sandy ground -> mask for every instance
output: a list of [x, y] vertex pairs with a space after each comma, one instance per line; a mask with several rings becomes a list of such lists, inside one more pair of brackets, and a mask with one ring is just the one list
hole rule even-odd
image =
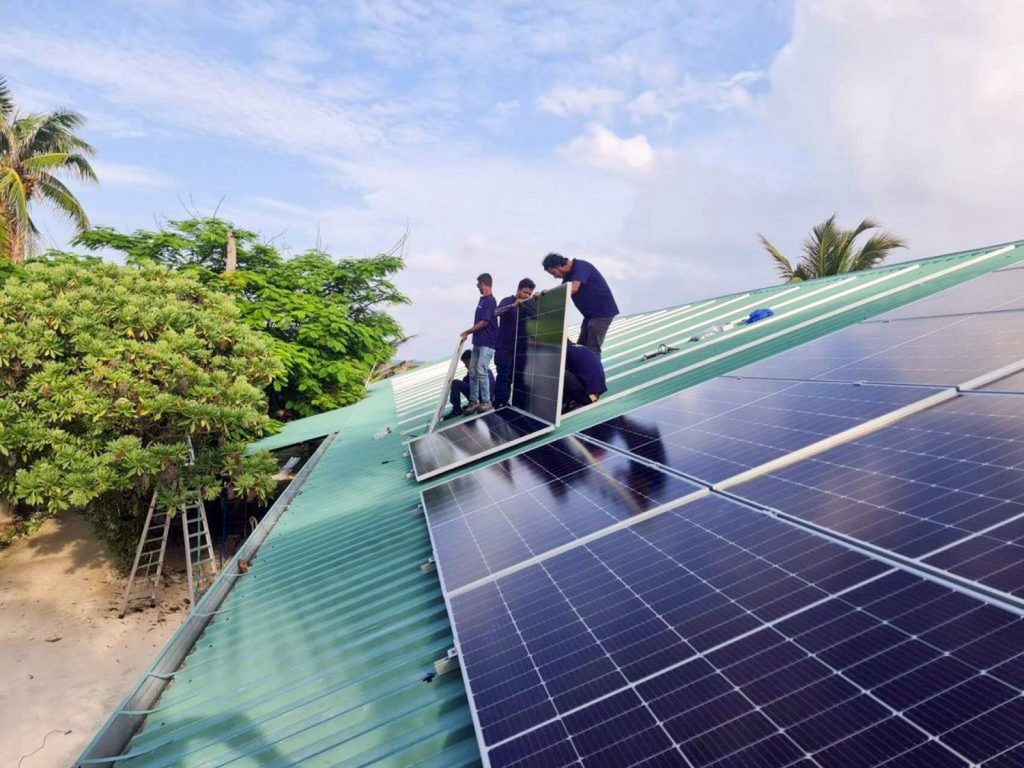
[[187, 589], [180, 579], [164, 589], [161, 605], [117, 618], [124, 582], [116, 577], [103, 546], [94, 539], [85, 520], [69, 513], [57, 521], [48, 521], [37, 533], [0, 552], [0, 766], [15, 768], [21, 758], [39, 748], [50, 731], [45, 747], [22, 761], [21, 768], [71, 765], [109, 715], [131, 689], [187, 613]]

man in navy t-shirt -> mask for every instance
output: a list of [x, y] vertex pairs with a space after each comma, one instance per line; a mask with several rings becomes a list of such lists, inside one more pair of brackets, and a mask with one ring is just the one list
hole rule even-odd
[[516, 294], [504, 298], [497, 304], [497, 313], [499, 326], [494, 361], [497, 368], [497, 377], [493, 394], [493, 405], [497, 408], [508, 404], [510, 396], [520, 316], [519, 306], [532, 296], [535, 284], [530, 278], [524, 278], [518, 284]]
[[485, 411], [491, 408], [491, 395], [488, 376], [488, 371], [495, 352], [498, 332], [496, 314], [496, 301], [492, 294], [492, 276], [486, 272], [477, 277], [477, 287], [481, 295], [475, 311], [474, 324], [459, 335], [463, 342], [472, 334], [473, 347], [469, 370], [470, 383], [469, 404], [464, 411], [468, 413]]
[[573, 302], [583, 316], [581, 327], [577, 343], [590, 349], [600, 356], [603, 343], [612, 319], [620, 312], [606, 281], [598, 270], [589, 262], [579, 259], [568, 259], [558, 253], [550, 253], [542, 260], [543, 268], [554, 277], [561, 279], [563, 283], [569, 283]]
[[563, 412], [579, 406], [596, 402], [607, 389], [604, 369], [600, 359], [590, 348], [574, 344], [567, 340], [563, 394]]

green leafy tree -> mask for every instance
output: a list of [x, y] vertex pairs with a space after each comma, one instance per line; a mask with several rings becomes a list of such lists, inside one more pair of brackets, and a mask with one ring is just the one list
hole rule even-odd
[[[133, 552], [145, 505], [154, 489], [170, 505], [181, 499], [187, 489], [199, 488], [207, 498], [215, 498], [225, 485], [244, 497], [266, 497], [272, 490], [275, 465], [268, 453], [245, 455], [245, 445], [276, 428], [267, 414], [263, 389], [281, 370], [265, 337], [247, 326], [230, 296], [205, 286], [194, 277], [157, 266], [123, 267], [64, 254], [50, 254], [46, 260], [30, 261], [0, 287], [0, 497], [17, 501], [36, 518], [73, 508], [83, 510], [122, 561]], [[187, 461], [189, 438], [197, 454], [193, 466]]]
[[87, 158], [94, 153], [93, 148], [75, 133], [84, 123], [82, 116], [73, 111], [61, 109], [46, 113], [21, 114], [17, 110], [11, 92], [4, 79], [0, 77], [0, 258], [20, 265], [35, 247], [38, 231], [30, 216], [30, 208], [37, 202], [47, 205], [70, 220], [77, 230], [82, 231], [90, 227], [87, 215], [78, 200], [58, 177], [64, 174], [81, 180], [96, 181], [96, 176]]
[[[94, 251], [111, 250], [122, 252], [130, 264], [158, 263], [180, 269], [193, 270], [208, 284], [235, 295], [244, 320], [253, 328], [271, 336], [275, 356], [283, 362], [285, 373], [266, 388], [273, 414], [282, 418], [290, 414], [305, 416], [356, 402], [364, 395], [366, 381], [375, 367], [387, 363], [404, 336], [400, 325], [386, 309], [409, 301], [389, 279], [405, 266], [395, 251], [368, 258], [338, 259], [319, 249], [285, 260], [272, 245], [259, 242], [256, 234], [214, 217], [169, 222], [160, 230], [123, 234], [109, 228], [95, 228], [77, 237], [75, 243]], [[238, 271], [224, 275], [228, 231], [233, 231], [237, 246]]]
[[844, 229], [836, 225], [834, 214], [825, 221], [813, 228], [811, 235], [804, 240], [801, 258], [795, 267], [783, 254], [770, 243], [764, 235], [759, 235], [760, 242], [774, 260], [777, 272], [784, 281], [799, 281], [840, 274], [872, 268], [882, 263], [892, 250], [907, 247], [907, 242], [888, 231], [872, 234], [859, 249], [855, 247], [855, 241], [861, 235], [874, 229], [880, 229], [881, 225], [865, 218], [855, 229]]

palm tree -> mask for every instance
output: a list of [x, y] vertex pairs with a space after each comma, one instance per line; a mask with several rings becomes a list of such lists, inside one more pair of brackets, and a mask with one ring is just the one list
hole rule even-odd
[[864, 220], [854, 229], [848, 230], [837, 227], [835, 213], [824, 222], [814, 227], [810, 236], [803, 241], [803, 253], [796, 267], [762, 235], [758, 235], [762, 244], [776, 262], [777, 273], [786, 281], [798, 281], [868, 269], [882, 263], [893, 249], [908, 247], [906, 241], [888, 231], [872, 234], [859, 250], [855, 250], [854, 242], [861, 234], [873, 229], [879, 229], [881, 225], [869, 219]]
[[82, 116], [71, 110], [57, 110], [47, 113], [20, 114], [16, 110], [11, 93], [4, 78], [0, 77], [0, 258], [9, 260], [15, 264], [23, 264], [27, 252], [35, 248], [38, 231], [29, 215], [29, 206], [36, 201], [45, 203], [69, 219], [79, 233], [89, 228], [89, 221], [82, 206], [66, 186], [57, 178], [57, 174], [64, 173], [81, 180], [96, 181], [96, 176], [86, 157], [95, 153], [93, 148], [74, 133], [85, 122]]

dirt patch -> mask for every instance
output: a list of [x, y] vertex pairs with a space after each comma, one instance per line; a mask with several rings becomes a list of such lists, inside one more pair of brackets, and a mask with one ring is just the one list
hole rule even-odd
[[117, 618], [124, 582], [117, 577], [104, 546], [95, 539], [87, 523], [78, 515], [68, 514], [47, 523], [36, 533], [0, 553], [0, 724], [0, 766], [17, 766], [19, 759], [40, 747], [48, 732], [45, 747], [23, 761], [22, 768], [70, 765], [147, 668], [183, 620], [188, 610], [187, 588], [183, 579], [173, 579], [163, 591], [161, 605]]

